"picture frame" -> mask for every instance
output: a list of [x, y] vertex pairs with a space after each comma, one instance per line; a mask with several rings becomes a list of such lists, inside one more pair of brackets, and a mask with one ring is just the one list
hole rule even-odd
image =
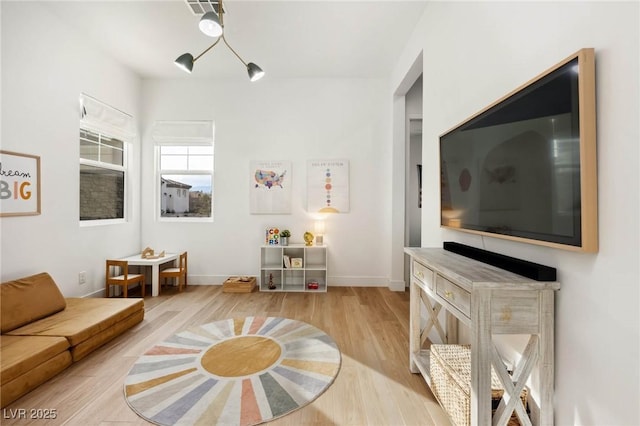
[[291, 258], [290, 260], [291, 264], [291, 268], [302, 268], [303, 266], [303, 262], [302, 258]]
[[349, 180], [350, 176], [348, 159], [318, 159], [318, 160], [307, 160], [307, 211], [314, 213], [348, 213], [350, 209]]
[[8, 151], [0, 150], [0, 217], [39, 215], [41, 214], [41, 188], [40, 165], [40, 157], [33, 155]]
[[291, 161], [276, 160], [278, 161], [264, 160], [266, 161], [250, 161], [250, 214], [291, 214], [292, 196], [292, 184]]

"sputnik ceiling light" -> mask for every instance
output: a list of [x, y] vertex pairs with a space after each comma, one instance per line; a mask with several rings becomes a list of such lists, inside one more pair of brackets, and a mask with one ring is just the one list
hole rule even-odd
[[200, 20], [199, 25], [200, 30], [205, 34], [211, 37], [219, 37], [216, 41], [195, 58], [190, 53], [186, 53], [180, 56], [175, 60], [175, 64], [180, 68], [190, 73], [192, 73], [194, 62], [215, 46], [222, 40], [231, 51], [244, 65], [247, 69], [250, 81], [256, 81], [264, 76], [264, 72], [259, 66], [252, 62], [246, 63], [228, 43], [225, 37], [224, 30], [224, 15], [223, 0], [219, 0], [217, 9], [218, 13], [211, 11], [204, 14]]

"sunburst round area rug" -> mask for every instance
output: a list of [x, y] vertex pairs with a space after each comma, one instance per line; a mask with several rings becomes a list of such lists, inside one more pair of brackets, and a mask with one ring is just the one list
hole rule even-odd
[[334, 340], [321, 330], [304, 322], [278, 317], [247, 317], [219, 321], [191, 328], [176, 334], [146, 351], [133, 366], [125, 380], [124, 392], [127, 403], [138, 415], [151, 422], [160, 425], [247, 425], [258, 424], [282, 416], [310, 403], [319, 396], [333, 383], [340, 369], [341, 354]]

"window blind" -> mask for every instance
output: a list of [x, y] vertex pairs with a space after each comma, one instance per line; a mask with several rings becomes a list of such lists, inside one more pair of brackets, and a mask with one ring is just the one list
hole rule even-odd
[[82, 93], [79, 98], [80, 104], [81, 123], [82, 127], [95, 131], [99, 133], [121, 138], [129, 141], [133, 140], [136, 133], [136, 124], [134, 118], [130, 115], [104, 103], [88, 95]]
[[151, 135], [157, 145], [169, 145], [178, 143], [183, 144], [187, 143], [191, 145], [212, 145], [214, 137], [214, 125], [212, 121], [156, 121], [153, 126]]

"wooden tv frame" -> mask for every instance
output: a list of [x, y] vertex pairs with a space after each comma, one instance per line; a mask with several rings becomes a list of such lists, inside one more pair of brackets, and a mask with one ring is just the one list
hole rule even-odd
[[441, 204], [441, 227], [458, 231], [555, 248], [586, 253], [594, 253], [598, 251], [597, 166], [596, 131], [595, 57], [595, 52], [593, 48], [583, 48], [545, 71], [442, 134], [440, 138], [502, 102], [561, 67], [577, 58], [579, 67], [578, 92], [579, 92], [580, 170], [581, 200], [581, 245], [577, 246], [522, 237], [469, 229], [448, 225], [443, 222]]

